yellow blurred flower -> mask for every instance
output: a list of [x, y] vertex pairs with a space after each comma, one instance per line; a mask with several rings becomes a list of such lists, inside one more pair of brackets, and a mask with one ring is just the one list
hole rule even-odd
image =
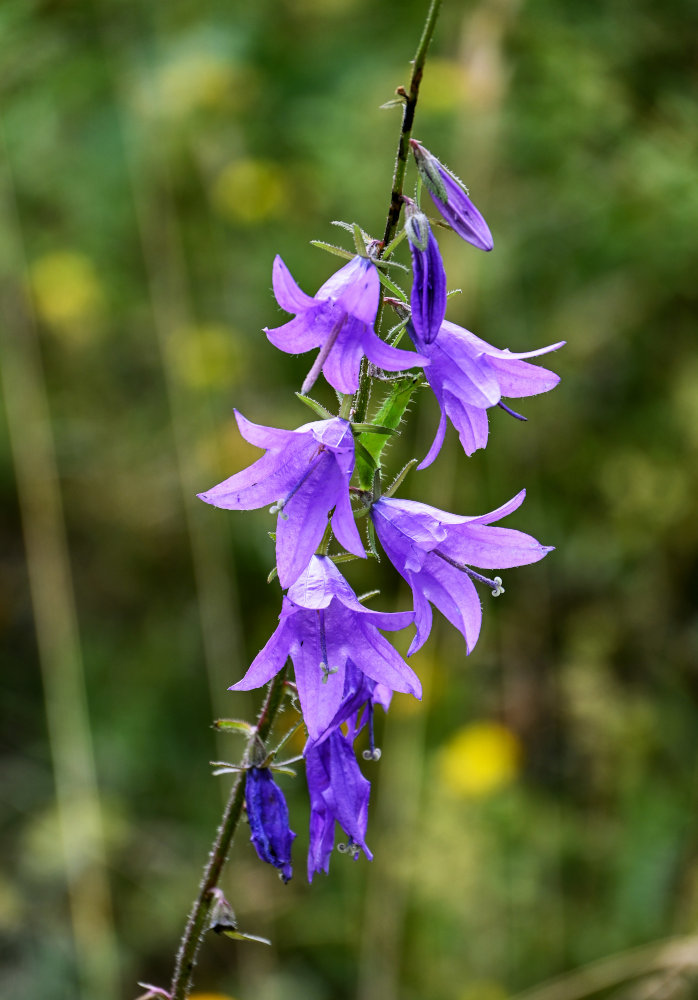
[[194, 992], [196, 993], [191, 994], [190, 1000], [236, 1000], [230, 994], [212, 993], [209, 992], [205, 993]]
[[508, 728], [495, 722], [483, 721], [465, 726], [458, 730], [438, 754], [437, 762], [439, 777], [446, 788], [454, 794], [466, 797], [484, 797], [510, 784], [517, 776], [520, 770], [522, 750], [518, 737]]
[[38, 258], [30, 265], [30, 280], [37, 312], [44, 321], [69, 333], [77, 340], [88, 340], [95, 328], [92, 322], [101, 310], [104, 298], [103, 289], [91, 260], [86, 255], [71, 251], [58, 251]]
[[239, 378], [244, 361], [239, 346], [239, 338], [235, 330], [222, 324], [211, 323], [187, 326], [176, 330], [172, 335], [167, 346], [168, 359], [177, 378], [181, 383], [194, 389], [221, 388], [230, 386]]
[[460, 995], [458, 1000], [506, 1000], [510, 995], [503, 985], [493, 980], [477, 980], [470, 983]]
[[182, 117], [199, 109], [212, 108], [226, 108], [245, 89], [236, 85], [235, 69], [217, 53], [201, 51], [191, 51], [165, 65], [160, 72], [157, 86], [160, 110], [171, 117]]
[[223, 169], [214, 182], [211, 193], [213, 205], [220, 214], [232, 221], [238, 223], [253, 224], [278, 215], [285, 198], [285, 185], [283, 171], [274, 163], [258, 159], [244, 158], [232, 162]]

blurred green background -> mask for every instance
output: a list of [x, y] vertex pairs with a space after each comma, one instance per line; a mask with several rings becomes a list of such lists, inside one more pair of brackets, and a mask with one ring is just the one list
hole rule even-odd
[[[284, 322], [271, 294], [271, 264], [278, 251], [311, 294], [340, 263], [308, 243], [341, 238], [330, 219], [354, 221], [382, 235], [400, 112], [378, 109], [407, 79], [427, 0], [226, 0], [72, 0], [5, 0], [0, 10], [2, 116], [0, 283], [3, 406], [0, 410], [0, 629], [2, 640], [1, 996], [26, 1000], [135, 998], [139, 979], [164, 985], [230, 779], [210, 777], [210, 759], [236, 759], [236, 737], [215, 737], [212, 717], [253, 714], [260, 698], [227, 693], [274, 627], [281, 595], [264, 581], [273, 561], [269, 515], [215, 511], [193, 497], [259, 456], [236, 434], [232, 406], [257, 422], [290, 428], [312, 418], [293, 396], [311, 362], [274, 351], [260, 330]], [[526, 485], [529, 499], [509, 523], [558, 548], [542, 564], [505, 573], [506, 597], [485, 601], [485, 630], [472, 658], [441, 619], [414, 665], [426, 684], [421, 707], [400, 695], [379, 735], [383, 761], [363, 767], [374, 783], [368, 839], [375, 861], [333, 857], [329, 878], [304, 881], [308, 807], [303, 777], [284, 779], [296, 832], [294, 880], [286, 887], [256, 857], [243, 830], [224, 885], [244, 930], [273, 938], [273, 948], [215, 938], [205, 943], [196, 978], [201, 1000], [500, 1000], [615, 953], [688, 934], [686, 947], [632, 952], [598, 972], [610, 996], [693, 997], [698, 951], [697, 725], [698, 717], [698, 357], [696, 349], [698, 195], [697, 8], [690, 0], [444, 0], [414, 134], [465, 180], [494, 233], [495, 251], [483, 255], [446, 232], [440, 238], [452, 288], [448, 316], [497, 346], [526, 351], [564, 338], [568, 346], [544, 360], [564, 378], [553, 393], [523, 402], [527, 425], [492, 412], [490, 448], [466, 460], [452, 431], [436, 465], [405, 483], [408, 496], [473, 515], [494, 508]], [[424, 392], [391, 459], [395, 466], [426, 451], [438, 419], [434, 401]], [[357, 591], [381, 584], [380, 608], [405, 608], [409, 596], [384, 563], [346, 568]], [[569, 1000], [589, 994], [588, 978], [572, 975], [540, 1000]]]

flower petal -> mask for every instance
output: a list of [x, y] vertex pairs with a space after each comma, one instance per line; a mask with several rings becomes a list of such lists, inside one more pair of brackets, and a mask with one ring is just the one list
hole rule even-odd
[[351, 316], [369, 325], [374, 323], [377, 313], [380, 290], [380, 282], [375, 266], [367, 259], [356, 256], [326, 281], [317, 292], [316, 299], [321, 300], [331, 299], [340, 304], [343, 310]]
[[280, 516], [277, 523], [276, 548], [278, 577], [282, 588], [289, 587], [303, 572], [320, 542], [326, 527], [329, 510], [334, 504], [341, 490], [346, 489], [347, 485], [331, 453], [324, 450], [313, 465], [306, 470], [302, 483], [285, 505], [283, 513], [285, 517]]
[[315, 300], [300, 289], [281, 257], [277, 255], [274, 261], [272, 275], [274, 295], [280, 307], [287, 312], [295, 314], [304, 312], [315, 304]]
[[411, 294], [411, 319], [418, 336], [425, 344], [430, 344], [436, 337], [440, 330], [445, 316], [447, 300], [446, 276], [438, 244], [430, 228], [426, 250], [421, 250], [411, 242], [410, 245], [414, 278]]
[[230, 686], [228, 690], [251, 690], [264, 685], [281, 670], [287, 660], [292, 642], [292, 626], [288, 618], [283, 618], [264, 647], [257, 655], [241, 680]]

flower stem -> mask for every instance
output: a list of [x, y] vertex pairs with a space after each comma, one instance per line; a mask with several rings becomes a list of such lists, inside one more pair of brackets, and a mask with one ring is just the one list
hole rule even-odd
[[388, 246], [395, 236], [402, 206], [402, 195], [409, 151], [409, 145], [421, 81], [428, 48], [435, 26], [442, 0], [431, 0], [422, 35], [415, 55], [409, 88], [406, 92], [401, 90], [405, 97], [402, 123], [396, 158], [390, 203], [383, 240], [384, 246]]
[[[208, 926], [208, 920], [214, 899], [214, 891], [217, 887], [241, 817], [244, 799], [245, 775], [244, 770], [235, 781], [225, 808], [201, 883], [197, 897], [193, 904], [177, 954], [170, 993], [171, 1000], [185, 1000], [189, 997], [194, 969], [199, 949]], [[247, 761], [253, 745], [259, 738], [263, 743], [268, 737], [283, 700], [286, 669], [282, 669], [271, 682], [255, 728], [248, 741], [242, 760], [243, 766]]]
[[[405, 176], [409, 154], [409, 145], [423, 72], [428, 49], [435, 27], [442, 0], [431, 0], [421, 37], [413, 60], [411, 76], [408, 89], [398, 88], [398, 92], [404, 97], [404, 107], [400, 134], [398, 142], [391, 194], [383, 240], [383, 247], [378, 252], [379, 258], [395, 237], [402, 208], [402, 198]], [[369, 402], [372, 380], [369, 367], [364, 360], [362, 366], [355, 411], [355, 419], [361, 422], [365, 421]], [[382, 286], [375, 326], [376, 332], [380, 330], [383, 312], [383, 291]]]

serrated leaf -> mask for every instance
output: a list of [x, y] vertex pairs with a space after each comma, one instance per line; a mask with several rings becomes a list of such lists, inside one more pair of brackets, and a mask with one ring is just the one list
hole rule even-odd
[[297, 392], [295, 394], [298, 399], [323, 419], [329, 419], [333, 418], [333, 414], [319, 402], [301, 393]]
[[402, 301], [406, 303], [408, 302], [408, 295], [384, 273], [379, 269], [377, 269], [378, 276], [380, 281], [392, 294], [397, 296]]
[[[392, 433], [371, 433], [363, 432], [356, 441], [357, 453], [357, 467], [360, 486], [364, 489], [370, 490], [373, 485], [373, 476], [376, 469], [380, 469], [381, 455], [391, 435], [398, 427], [404, 415], [413, 393], [422, 380], [421, 374], [403, 376], [395, 381], [375, 416], [372, 422], [388, 429]], [[362, 452], [368, 453], [368, 459]]]
[[352, 260], [355, 255], [341, 247], [330, 244], [323, 241], [315, 240], [311, 240], [310, 243], [314, 246], [324, 250], [332, 254], [340, 257], [346, 260]]

